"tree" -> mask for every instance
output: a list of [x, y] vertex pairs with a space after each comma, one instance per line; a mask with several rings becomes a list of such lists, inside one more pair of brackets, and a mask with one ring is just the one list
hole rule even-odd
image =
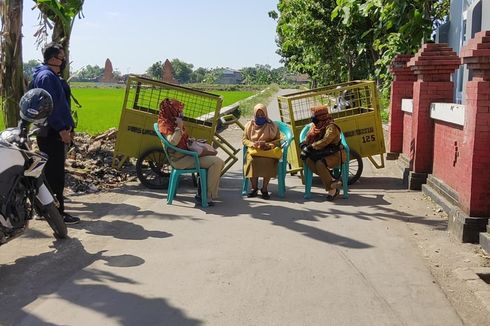
[[146, 71], [146, 74], [151, 78], [156, 80], [160, 80], [162, 79], [163, 67], [163, 63], [160, 61], [158, 61], [150, 66]]
[[189, 83], [191, 80], [191, 76], [193, 69], [194, 66], [192, 64], [186, 63], [178, 59], [174, 59], [171, 61], [173, 72], [174, 78], [181, 84]]
[[21, 35], [23, 3], [22, 0], [0, 0], [0, 16], [2, 29], [0, 35], [0, 97], [2, 100], [2, 108], [4, 119], [4, 124], [7, 128], [16, 126], [19, 119], [18, 103], [24, 92], [25, 86], [22, 64], [22, 33]]
[[81, 81], [95, 81], [100, 77], [102, 76], [104, 72], [104, 68], [102, 68], [97, 65], [94, 66], [88, 65], [87, 66], [83, 68], [79, 71], [77, 75], [77, 79]]
[[343, 26], [341, 20], [331, 20], [331, 12], [336, 8], [337, 4], [335, 0], [281, 0], [278, 5], [278, 13], [274, 11], [269, 13], [270, 18], [277, 19], [277, 31], [278, 37], [276, 41], [279, 48], [277, 52], [282, 57], [282, 61], [289, 70], [307, 74], [313, 79], [314, 83], [323, 84], [330, 84], [358, 78], [364, 75], [369, 75], [369, 63], [366, 66], [367, 54], [359, 48], [358, 39], [363, 32], [362, 26], [356, 26], [348, 29]]
[[33, 0], [41, 13], [40, 16], [39, 28], [36, 34], [38, 38], [38, 46], [46, 42], [48, 30], [52, 26], [51, 22], [54, 23], [52, 38], [53, 42], [61, 43], [65, 51], [65, 56], [68, 64], [63, 73], [63, 77], [67, 80], [70, 74], [69, 69], [70, 37], [75, 19], [84, 17], [82, 11], [84, 0]]
[[206, 75], [210, 71], [206, 69], [201, 67], [199, 68], [198, 68], [191, 73], [190, 80], [191, 83], [202, 83], [205, 79]]
[[332, 18], [340, 17], [345, 28], [350, 28], [360, 21], [365, 22], [365, 32], [361, 34], [361, 42], [372, 44], [372, 51], [376, 54], [373, 58], [376, 69], [376, 74], [384, 87], [388, 87], [391, 77], [388, 71], [389, 64], [397, 53], [411, 54], [415, 53], [423, 42], [429, 40], [434, 29], [439, 26], [448, 14], [450, 4], [450, 0], [337, 0], [338, 5], [332, 13]]
[[32, 77], [35, 69], [39, 64], [40, 66], [40, 61], [32, 59], [27, 62], [23, 63], [23, 69], [24, 77], [28, 80], [30, 80]]
[[412, 53], [417, 50], [423, 40], [429, 37], [433, 29], [447, 12], [450, 0], [280, 0], [278, 6], [279, 13], [273, 11], [269, 13], [270, 18], [277, 19], [277, 42], [282, 60], [290, 70], [307, 74], [320, 84], [330, 84], [354, 79], [377, 78], [382, 84], [386, 85], [390, 77], [387, 71], [390, 60], [398, 53]]

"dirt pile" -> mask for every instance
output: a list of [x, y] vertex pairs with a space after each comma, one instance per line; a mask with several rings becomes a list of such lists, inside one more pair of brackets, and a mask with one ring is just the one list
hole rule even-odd
[[113, 128], [101, 134], [96, 136], [81, 133], [76, 135], [74, 140], [74, 144], [68, 152], [65, 168], [67, 173], [66, 176], [66, 188], [70, 190], [74, 193], [92, 193], [121, 186], [126, 182], [136, 180], [134, 165], [130, 163], [126, 162], [120, 170], [112, 167], [113, 156], [113, 152], [117, 135], [117, 130]]

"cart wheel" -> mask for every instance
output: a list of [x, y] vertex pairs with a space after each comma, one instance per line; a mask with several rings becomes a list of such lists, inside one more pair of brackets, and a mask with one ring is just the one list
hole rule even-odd
[[362, 173], [363, 169], [363, 162], [362, 158], [359, 153], [353, 150], [350, 150], [349, 174], [349, 179], [348, 184], [351, 185], [358, 181]]
[[145, 187], [152, 189], [167, 189], [171, 168], [168, 162], [165, 154], [163, 148], [156, 148], [145, 151], [138, 159], [136, 165], [136, 173], [139, 180]]

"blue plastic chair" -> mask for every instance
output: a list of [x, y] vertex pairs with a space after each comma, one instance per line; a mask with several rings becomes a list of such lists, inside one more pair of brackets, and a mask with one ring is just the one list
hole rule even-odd
[[[173, 200], [175, 196], [178, 185], [180, 175], [183, 174], [190, 173], [188, 174], [198, 173], [200, 177], [201, 193], [201, 203], [202, 207], [208, 207], [207, 194], [207, 169], [201, 168], [198, 154], [193, 151], [185, 150], [171, 144], [166, 138], [166, 137], [159, 132], [158, 124], [156, 122], [154, 125], [154, 130], [156, 134], [162, 143], [164, 151], [168, 161], [172, 168], [170, 175], [169, 184], [167, 194], [167, 204], [171, 205]], [[170, 149], [181, 154], [192, 156], [195, 161], [195, 167], [186, 169], [178, 169], [172, 165], [171, 157], [168, 151]]]
[[[346, 161], [342, 163], [342, 166], [337, 167], [333, 169], [333, 174], [337, 176], [340, 175], [342, 180], [343, 198], [346, 199], [349, 197], [348, 190], [349, 165], [350, 157], [350, 150], [344, 135], [341, 131], [341, 143], [343, 146], [346, 153]], [[311, 190], [313, 173], [309, 167], [303, 162], [303, 171], [305, 183], [305, 189], [304, 198], [307, 199], [311, 198]], [[304, 141], [308, 132], [311, 128], [311, 124], [307, 124], [302, 130], [299, 138], [300, 142]]]
[[[274, 121], [274, 123], [278, 125], [280, 131], [283, 136], [281, 140], [282, 156], [279, 160], [277, 177], [278, 179], [278, 196], [282, 198], [285, 196], [286, 187], [285, 184], [285, 180], [287, 169], [287, 160], [288, 150], [291, 143], [293, 139], [293, 134], [291, 129], [286, 123], [279, 121]], [[242, 195], [246, 195], [248, 193], [249, 183], [249, 179], [243, 175], [242, 184]], [[246, 161], [247, 147], [243, 145], [243, 165]]]

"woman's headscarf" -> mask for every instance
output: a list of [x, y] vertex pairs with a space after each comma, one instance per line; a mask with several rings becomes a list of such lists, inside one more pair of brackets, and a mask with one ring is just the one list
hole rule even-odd
[[[167, 135], [173, 134], [177, 125], [175, 121], [181, 114], [184, 108], [184, 104], [176, 100], [165, 98], [160, 104], [160, 109], [158, 118], [158, 122], [159, 130], [162, 134]], [[183, 126], [182, 131], [182, 136], [177, 146], [178, 147], [183, 149], [187, 149], [188, 136]]]
[[[275, 140], [277, 136], [278, 132], [278, 128], [276, 124], [268, 118], [267, 107], [263, 104], [259, 103], [254, 107], [254, 111], [253, 120], [248, 123], [245, 128], [245, 131], [248, 139], [252, 141], [262, 141], [269, 142]], [[259, 110], [263, 112], [266, 118], [266, 123], [262, 125], [257, 125], [255, 122], [256, 117]]]
[[313, 124], [308, 133], [306, 137], [306, 143], [310, 144], [314, 142], [323, 136], [325, 132], [327, 126], [334, 121], [329, 112], [329, 107], [326, 105], [322, 105], [320, 106], [316, 106], [311, 108], [312, 116], [317, 118], [319, 122], [317, 124]]

